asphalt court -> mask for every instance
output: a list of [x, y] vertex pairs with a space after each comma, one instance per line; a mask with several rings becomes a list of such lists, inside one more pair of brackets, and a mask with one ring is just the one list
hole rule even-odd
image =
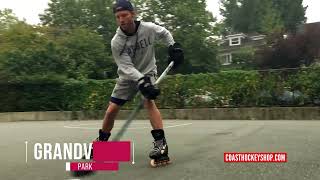
[[[70, 172], [65, 172], [65, 160], [34, 160], [33, 144], [38, 143], [89, 143], [97, 136], [97, 130], [101, 127], [102, 120], [92, 121], [53, 121], [31, 122], [16, 122], [0, 123], [0, 157], [1, 161], [0, 170], [1, 179], [28, 179], [32, 180], [43, 179], [114, 179], [118, 180], [133, 179], [171, 179], [192, 180], [197, 179], [201, 180], [212, 179], [292, 179], [320, 179], [320, 164], [319, 160], [320, 144], [320, 121], [273, 121], [213, 120], [165, 120], [164, 122], [169, 148], [169, 153], [173, 163], [163, 168], [150, 168], [148, 154], [152, 146], [151, 128], [148, 121], [135, 119], [121, 140], [134, 142], [134, 155], [135, 163], [121, 163], [119, 171], [115, 172], [97, 172], [91, 176], [81, 177], [73, 177]], [[223, 159], [224, 152], [287, 152], [288, 158], [288, 163], [225, 163]], [[116, 121], [113, 136], [125, 121]], [[26, 141], [28, 142], [26, 150]]]

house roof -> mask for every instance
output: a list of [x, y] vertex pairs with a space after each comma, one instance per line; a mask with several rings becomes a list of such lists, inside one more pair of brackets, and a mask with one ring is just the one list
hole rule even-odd
[[247, 36], [243, 33], [237, 33], [239, 34], [235, 34], [227, 35], [226, 37], [227, 39], [237, 37], [245, 37]]
[[[236, 34], [232, 34], [227, 36], [222, 40], [219, 43], [220, 48], [219, 49], [219, 53], [227, 53], [240, 50], [247, 47], [253, 48], [257, 48], [265, 45], [265, 35], [255, 33], [253, 34], [248, 35], [243, 33], [238, 33]], [[230, 46], [229, 41], [232, 38], [239, 38], [239, 36], [242, 40], [241, 41], [241, 45], [235, 46]]]

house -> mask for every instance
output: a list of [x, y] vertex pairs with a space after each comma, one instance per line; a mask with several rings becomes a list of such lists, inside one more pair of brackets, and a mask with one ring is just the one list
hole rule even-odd
[[244, 49], [249, 49], [247, 48], [253, 49], [257, 49], [265, 45], [266, 45], [265, 35], [257, 34], [253, 34], [249, 35], [243, 33], [239, 33], [237, 34], [233, 34], [225, 36], [219, 44], [218, 57], [220, 61], [221, 65], [229, 65], [232, 63], [233, 55], [238, 52], [242, 51]]
[[[233, 63], [231, 62], [237, 62], [236, 55], [247, 50], [254, 52], [259, 49], [264, 47], [267, 43], [266, 39], [266, 35], [258, 34], [251, 34], [237, 33], [235, 34], [231, 34], [224, 37], [218, 44], [219, 48], [218, 49], [218, 58], [220, 61], [221, 65], [228, 67]], [[320, 62], [320, 47], [319, 43], [320, 35], [320, 22], [315, 22], [313, 23], [301, 24], [298, 28], [297, 34], [307, 34], [315, 38], [307, 39], [313, 44], [314, 48], [319, 48], [312, 50], [317, 52], [314, 53], [317, 54], [315, 58]], [[286, 38], [290, 37], [290, 34], [287, 34], [282, 37]]]
[[307, 34], [312, 37], [310, 42], [310, 38], [308, 42], [312, 44], [315, 51], [316, 56], [315, 57], [317, 62], [320, 63], [320, 22], [312, 22], [314, 23], [310, 23], [304, 24], [298, 27], [298, 33], [305, 34]]

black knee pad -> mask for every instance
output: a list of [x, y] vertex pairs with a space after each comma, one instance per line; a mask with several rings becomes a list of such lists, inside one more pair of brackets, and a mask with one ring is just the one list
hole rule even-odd
[[117, 104], [119, 106], [123, 106], [127, 101], [128, 100], [118, 99], [120, 98], [111, 97], [110, 101], [113, 103]]

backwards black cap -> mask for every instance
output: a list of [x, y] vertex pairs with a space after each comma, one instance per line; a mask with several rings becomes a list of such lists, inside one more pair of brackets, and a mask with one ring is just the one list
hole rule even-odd
[[134, 11], [134, 10], [133, 6], [129, 0], [117, 0], [113, 7], [113, 13], [115, 13], [119, 11], [127, 10], [130, 11]]

